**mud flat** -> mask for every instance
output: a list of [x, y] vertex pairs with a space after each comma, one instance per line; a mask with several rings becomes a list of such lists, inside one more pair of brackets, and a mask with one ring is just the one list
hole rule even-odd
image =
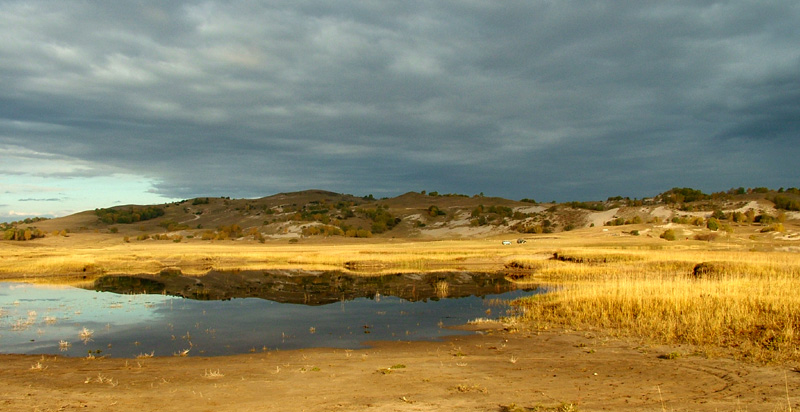
[[645, 347], [630, 341], [601, 338], [592, 333], [551, 330], [535, 332], [508, 325], [509, 331], [495, 325], [479, 334], [451, 338], [443, 342], [377, 343], [365, 350], [317, 349], [266, 352], [224, 357], [176, 357], [133, 359], [97, 358], [93, 359], [46, 356], [0, 355], [4, 371], [0, 376], [0, 406], [3, 410], [172, 411], [239, 411], [330, 410], [341, 411], [387, 410], [396, 411], [447, 410], [490, 411], [515, 410], [604, 410], [781, 411], [799, 408], [800, 373], [780, 367], [749, 365], [725, 359], [708, 359], [693, 354], [690, 347]]

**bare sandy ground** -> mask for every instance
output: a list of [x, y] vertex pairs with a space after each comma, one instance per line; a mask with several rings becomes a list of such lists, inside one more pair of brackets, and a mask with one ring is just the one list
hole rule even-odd
[[[643, 347], [633, 342], [601, 338], [586, 332], [488, 330], [478, 334], [434, 342], [383, 342], [363, 350], [321, 349], [271, 352], [212, 358], [180, 357], [137, 359], [87, 359], [14, 355], [0, 355], [3, 372], [0, 376], [0, 410], [7, 411], [279, 411], [450, 411], [554, 410], [677, 411], [779, 411], [800, 409], [800, 373], [783, 367], [751, 365], [727, 359], [708, 359], [682, 347]], [[675, 359], [663, 359], [658, 356], [673, 352], [683, 354]]]
[[610, 221], [619, 210], [619, 208], [615, 208], [606, 211], [600, 212], [594, 212], [589, 214], [588, 218], [587, 223], [595, 226], [596, 227], [603, 227], [605, 222]]

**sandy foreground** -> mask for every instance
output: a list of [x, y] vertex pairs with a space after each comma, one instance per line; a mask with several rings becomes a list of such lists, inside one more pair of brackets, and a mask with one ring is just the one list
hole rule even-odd
[[[471, 411], [541, 410], [730, 411], [784, 411], [800, 409], [800, 373], [786, 367], [755, 365], [722, 358], [706, 358], [685, 347], [648, 347], [629, 341], [599, 337], [590, 332], [521, 330], [512, 333], [497, 327], [469, 335], [433, 342], [379, 342], [362, 350], [320, 349], [263, 352], [225, 357], [172, 357], [137, 359], [102, 358], [92, 359], [31, 355], [0, 355], [0, 411], [135, 411], [154, 410], [177, 411], [360, 411], [364, 410], [401, 411], [464, 410]], [[659, 357], [674, 351], [682, 354], [673, 360]]]

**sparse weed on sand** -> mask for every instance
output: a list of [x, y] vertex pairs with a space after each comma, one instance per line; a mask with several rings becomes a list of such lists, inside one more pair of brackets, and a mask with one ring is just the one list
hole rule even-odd
[[100, 373], [95, 377], [87, 377], [84, 382], [86, 384], [92, 383], [103, 384], [107, 384], [113, 387], [117, 387], [118, 383], [117, 381]]
[[205, 370], [203, 376], [205, 378], [212, 379], [216, 379], [221, 378], [225, 376], [223, 373], [221, 373], [219, 369], [215, 369], [217, 370]]
[[87, 343], [92, 340], [92, 337], [94, 333], [94, 331], [86, 328], [87, 327], [83, 327], [81, 331], [79, 331], [79, 337], [82, 342]]
[[180, 357], [184, 357], [188, 356], [189, 352], [191, 348], [187, 349], [181, 350], [173, 354], [175, 356]]
[[500, 405], [500, 411], [503, 412], [577, 412], [579, 410], [575, 404], [571, 403], [564, 403], [554, 406], [549, 406], [537, 405], [530, 407], [525, 407], [512, 403], [508, 405]]

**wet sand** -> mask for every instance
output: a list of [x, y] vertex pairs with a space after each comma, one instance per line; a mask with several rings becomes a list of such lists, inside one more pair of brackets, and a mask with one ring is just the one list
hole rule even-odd
[[[92, 359], [31, 355], [0, 355], [0, 411], [139, 411], [150, 410], [179, 411], [360, 411], [364, 410], [407, 411], [456, 410], [479, 411], [525, 410], [779, 411], [800, 409], [800, 374], [786, 367], [755, 365], [723, 358], [708, 359], [686, 347], [646, 347], [631, 341], [601, 337], [589, 332], [559, 331], [503, 330], [495, 326], [474, 335], [455, 337], [435, 342], [379, 342], [361, 350], [321, 349], [264, 352], [224, 357], [173, 357], [137, 359], [101, 358]], [[682, 353], [677, 359], [663, 359], [658, 356], [673, 352]]]

